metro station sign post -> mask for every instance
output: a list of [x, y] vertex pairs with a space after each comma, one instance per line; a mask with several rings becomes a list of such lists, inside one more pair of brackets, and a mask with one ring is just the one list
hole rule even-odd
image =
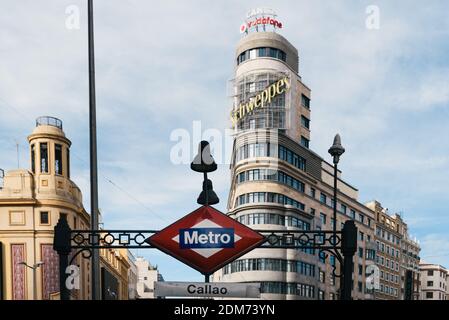
[[336, 274], [336, 264], [333, 268], [333, 275], [341, 278], [341, 286], [340, 300], [351, 300], [351, 288], [344, 281], [352, 278], [353, 266], [353, 257], [357, 248], [357, 228], [352, 220], [346, 221], [341, 231], [321, 230], [253, 230], [217, 210], [210, 206], [220, 201], [213, 190], [212, 183], [207, 177], [207, 173], [215, 171], [217, 167], [210, 153], [209, 142], [201, 141], [197, 155], [191, 165], [193, 171], [204, 173], [203, 189], [197, 201], [202, 206], [161, 231], [147, 230], [71, 230], [63, 214], [54, 229], [55, 233], [53, 246], [59, 257], [59, 283], [61, 300], [70, 300], [70, 289], [67, 279], [76, 257], [91, 258], [94, 250], [116, 248], [139, 249], [158, 249], [174, 257], [205, 275], [205, 287], [198, 290], [198, 283], [189, 283], [173, 282], [161, 287], [159, 291], [181, 293], [181, 296], [191, 296], [255, 297], [257, 289], [254, 285], [222, 283], [207, 284], [211, 274], [243, 255], [256, 248], [275, 249], [313, 249], [326, 256], [333, 255], [340, 263], [340, 274]]
[[159, 232], [150, 237], [146, 241], [152, 246], [174, 257], [202, 273], [203, 275], [208, 276], [230, 262], [234, 260], [255, 248], [265, 241], [265, 237], [233, 219], [227, 216], [210, 206], [203, 206]]

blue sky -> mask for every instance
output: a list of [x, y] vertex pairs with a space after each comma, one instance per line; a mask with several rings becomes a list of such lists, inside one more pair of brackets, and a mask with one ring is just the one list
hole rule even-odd
[[[95, 1], [95, 18], [100, 206], [106, 228], [157, 229], [164, 227], [197, 207], [196, 200], [201, 188], [201, 175], [192, 172], [187, 165], [175, 165], [170, 162], [170, 151], [176, 143], [169, 139], [175, 129], [192, 130], [193, 121], [201, 121], [202, 130], [212, 128], [224, 131], [230, 124], [228, 118], [231, 102], [227, 96], [228, 82], [232, 77], [235, 45], [240, 38], [239, 27], [249, 9], [261, 6], [273, 8], [285, 26], [281, 33], [300, 50], [300, 75], [312, 91], [312, 149], [327, 159], [327, 150], [335, 133], [340, 131], [346, 151], [341, 161], [344, 179], [359, 189], [361, 202], [377, 199], [392, 212], [402, 212], [413, 235], [420, 240], [424, 260], [449, 266], [449, 192], [447, 186], [449, 175], [449, 26], [447, 1], [317, 1], [167, 1], [156, 3], [140, 0]], [[35, 117], [51, 114], [63, 120], [65, 132], [72, 141], [72, 178], [83, 190], [85, 207], [89, 206], [87, 35], [85, 1], [23, 1], [0, 1], [0, 168], [12, 169], [17, 167], [15, 144], [19, 140], [21, 167], [29, 167], [26, 137], [33, 130]], [[167, 280], [201, 280], [199, 273], [156, 251], [140, 250], [139, 254], [158, 264]], [[228, 166], [224, 163], [211, 177], [222, 202], [216, 208], [225, 210], [230, 179]], [[368, 30], [365, 25], [367, 5], [377, 5], [380, 10], [380, 30]], [[80, 29], [66, 29], [66, 8], [72, 4], [80, 8]], [[192, 155], [196, 150], [196, 142], [192, 142]]]

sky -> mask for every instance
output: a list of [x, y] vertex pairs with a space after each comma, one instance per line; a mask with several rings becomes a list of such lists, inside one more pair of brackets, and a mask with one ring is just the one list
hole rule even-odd
[[[189, 165], [176, 163], [171, 155], [182, 133], [190, 147], [183, 156], [193, 159], [202, 133], [218, 132], [224, 145], [229, 142], [225, 130], [230, 127], [229, 82], [233, 77], [236, 44], [241, 39], [239, 28], [250, 8], [267, 7], [274, 9], [283, 23], [280, 33], [299, 49], [299, 71], [304, 83], [312, 89], [311, 149], [329, 161], [328, 149], [335, 134], [340, 132], [346, 152], [340, 162], [344, 180], [359, 189], [359, 201], [363, 203], [377, 198], [390, 213], [401, 212], [409, 226], [410, 233], [420, 240], [422, 260], [449, 266], [449, 188], [449, 40], [449, 3], [443, 0], [417, 1], [189, 1], [97, 0], [95, 4], [95, 36], [99, 190], [99, 204], [105, 229], [161, 229], [197, 208], [196, 199], [201, 190], [202, 176], [190, 170]], [[19, 167], [29, 168], [27, 136], [32, 132], [37, 117], [45, 114], [62, 119], [65, 133], [72, 142], [71, 177], [83, 192], [85, 208], [89, 210], [89, 170], [87, 30], [86, 0], [0, 1], [0, 168], [7, 170]], [[199, 273], [156, 250], [139, 250], [135, 255], [144, 256], [159, 267], [166, 280], [202, 280]], [[228, 157], [216, 155], [218, 170], [210, 175], [220, 200], [217, 208], [225, 212], [230, 180]], [[377, 6], [379, 15], [378, 28], [366, 27], [372, 16], [371, 5]], [[19, 143], [19, 158], [15, 150]]]

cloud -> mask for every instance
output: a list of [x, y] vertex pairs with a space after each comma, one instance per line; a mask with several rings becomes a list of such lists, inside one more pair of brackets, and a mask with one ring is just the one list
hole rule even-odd
[[[300, 50], [299, 65], [301, 78], [312, 90], [312, 149], [329, 160], [327, 151], [335, 133], [340, 132], [347, 151], [340, 162], [344, 178], [360, 189], [361, 199], [377, 198], [392, 210], [405, 211], [413, 231], [421, 237], [441, 231], [431, 221], [436, 218], [444, 228], [449, 222], [443, 218], [449, 208], [443, 200], [447, 198], [449, 143], [448, 137], [449, 82], [447, 2], [439, 1], [429, 3], [402, 1], [377, 1], [381, 15], [380, 30], [367, 30], [365, 25], [367, 1], [268, 1], [267, 5], [276, 10], [284, 24], [283, 35]], [[259, 6], [259, 1], [167, 1], [158, 3], [133, 0], [111, 0], [95, 3], [96, 72], [100, 186], [100, 205], [106, 226], [158, 228], [194, 209], [201, 186], [201, 177], [190, 171], [188, 165], [176, 166], [169, 162], [170, 149], [176, 143], [169, 140], [171, 132], [181, 127], [192, 133], [192, 121], [201, 119], [203, 129], [214, 128], [221, 130], [230, 126], [228, 116], [231, 102], [227, 96], [227, 84], [233, 75], [235, 47], [240, 38], [238, 28], [248, 9]], [[65, 132], [72, 141], [72, 177], [83, 191], [85, 207], [89, 208], [87, 33], [86, 27], [85, 0], [5, 2], [2, 8], [9, 14], [0, 15], [0, 148], [0, 168], [16, 167], [15, 139], [20, 141], [20, 163], [28, 164], [27, 135], [32, 131], [35, 117], [51, 114], [63, 120]], [[222, 166], [211, 176], [221, 201], [218, 207], [225, 212], [230, 180], [228, 166]], [[66, 6], [78, 5], [81, 13], [81, 30], [65, 29]], [[165, 261], [161, 266], [170, 270], [171, 262]]]
[[426, 235], [422, 238], [420, 242], [421, 248], [421, 257], [424, 262], [429, 263], [439, 264], [449, 268], [449, 236], [446, 234], [437, 234], [430, 234]]

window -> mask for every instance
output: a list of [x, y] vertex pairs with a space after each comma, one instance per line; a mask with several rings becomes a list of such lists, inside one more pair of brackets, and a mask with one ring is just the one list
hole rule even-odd
[[362, 258], [363, 258], [364, 254], [364, 252], [363, 248], [359, 248], [358, 251], [359, 257]]
[[359, 220], [363, 225], [364, 221], [364, 216], [361, 214], [359, 214]]
[[427, 275], [429, 276], [433, 276], [434, 274], [433, 270], [428, 270]]
[[269, 57], [277, 59], [284, 61], [286, 61], [286, 53], [283, 51], [276, 48], [264, 47], [259, 47], [261, 48], [256, 48], [247, 50], [243, 52], [238, 56], [237, 61], [237, 65], [247, 60], [254, 59], [260, 57]]
[[41, 212], [40, 213], [40, 224], [45, 224], [45, 225], [49, 224], [49, 213], [45, 211]]
[[40, 159], [41, 169], [41, 173], [48, 173], [48, 144], [46, 143], [40, 143]]
[[429, 299], [433, 299], [433, 292], [426, 292], [426, 298]]
[[67, 177], [70, 178], [70, 150], [68, 147], [66, 150], [66, 157], [67, 173]]
[[58, 144], [55, 144], [55, 173], [58, 174], [62, 175], [62, 145]]
[[325, 300], [324, 293], [324, 291], [320, 290], [318, 292], [318, 299], [321, 300]]
[[309, 98], [303, 94], [301, 96], [301, 104], [308, 109], [310, 109], [310, 98]]
[[306, 138], [303, 136], [301, 136], [301, 143], [300, 143], [303, 147], [308, 148], [309, 148], [309, 143], [310, 141]]
[[355, 220], [355, 216], [356, 214], [355, 210], [351, 209], [350, 212], [349, 216], [350, 216], [351, 219]]
[[283, 146], [279, 145], [279, 159], [286, 161], [296, 167], [304, 171], [306, 170], [306, 160], [289, 149]]
[[35, 172], [35, 146], [33, 143], [31, 146], [31, 169], [34, 174]]
[[359, 239], [360, 241], [364, 241], [364, 233], [363, 232], [359, 232]]
[[310, 191], [310, 196], [313, 198], [315, 198], [316, 190], [313, 188], [311, 188]]
[[327, 198], [325, 194], [321, 193], [320, 196], [320, 201], [321, 203], [326, 204], [327, 202]]
[[347, 206], [343, 204], [341, 204], [341, 206], [340, 211], [344, 214], [346, 214], [347, 210]]
[[432, 281], [427, 281], [427, 286], [429, 287], [433, 287], [434, 282]]
[[236, 206], [245, 204], [250, 203], [257, 203], [264, 202], [275, 203], [292, 206], [303, 211], [305, 210], [305, 205], [300, 202], [288, 197], [281, 194], [274, 193], [258, 192], [251, 193], [240, 195], [236, 200]]
[[324, 272], [320, 270], [319, 273], [319, 282], [321, 283], [325, 283], [325, 272]]
[[309, 129], [310, 129], [310, 120], [304, 116], [302, 114], [301, 116], [301, 125], [306, 128]]
[[362, 282], [359, 281], [358, 284], [358, 290], [359, 292], [363, 292], [363, 286]]
[[324, 213], [320, 213], [321, 224], [324, 225], [326, 224], [326, 215]]
[[256, 129], [256, 120], [254, 119], [250, 119], [249, 126], [250, 129]]
[[358, 267], [358, 273], [361, 277], [363, 274], [363, 266], [359, 264]]

